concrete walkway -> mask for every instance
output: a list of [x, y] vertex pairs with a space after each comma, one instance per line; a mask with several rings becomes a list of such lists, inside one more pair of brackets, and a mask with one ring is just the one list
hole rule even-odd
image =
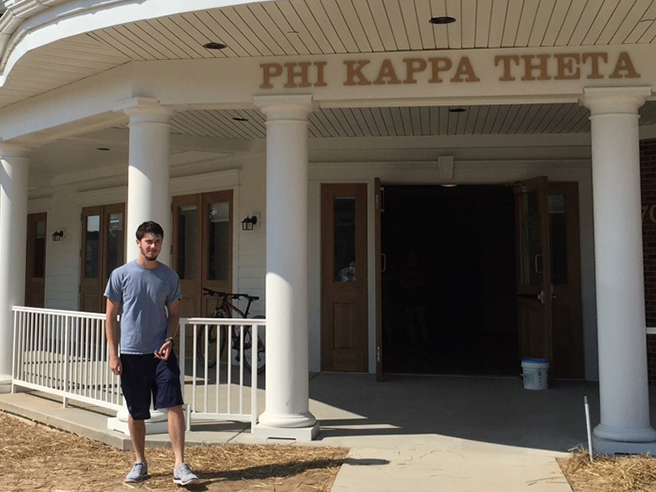
[[[571, 492], [570, 488], [559, 469], [554, 458], [567, 456], [567, 450], [586, 441], [583, 397], [587, 396], [591, 403], [593, 426], [598, 420], [598, 398], [593, 387], [581, 382], [560, 382], [547, 391], [524, 391], [520, 379], [395, 376], [384, 382], [376, 382], [374, 376], [321, 373], [312, 377], [310, 384], [311, 410], [321, 423], [321, 431], [316, 441], [304, 445], [344, 446], [350, 448], [350, 453], [335, 482], [332, 491], [383, 492], [520, 492]], [[26, 393], [0, 395], [0, 408], [111, 444], [122, 449], [129, 449], [129, 438], [121, 434], [106, 430], [106, 419], [109, 413], [95, 408], [72, 407], [64, 409], [57, 400], [40, 398]], [[188, 443], [261, 443], [250, 434], [246, 425], [239, 423], [194, 423], [187, 437]], [[149, 445], [162, 445], [167, 442], [166, 434], [148, 437]]]

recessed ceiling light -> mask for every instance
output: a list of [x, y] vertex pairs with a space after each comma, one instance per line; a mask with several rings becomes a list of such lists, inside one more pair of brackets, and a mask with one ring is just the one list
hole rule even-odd
[[458, 184], [454, 183], [444, 183], [440, 185], [445, 188], [453, 188], [458, 186]]
[[244, 117], [232, 117], [232, 120], [237, 121], [244, 122], [249, 121], [249, 119]]
[[99, 147], [97, 148], [96, 149], [96, 150], [101, 151], [110, 151], [110, 148], [104, 147]]
[[222, 50], [228, 47], [227, 46], [227, 45], [217, 42], [208, 42], [203, 45], [203, 47], [209, 50]]
[[429, 21], [430, 23], [435, 24], [448, 24], [453, 23], [457, 20], [453, 17], [447, 16], [440, 16], [436, 17], [432, 17]]
[[460, 107], [452, 107], [454, 108], [449, 108], [449, 110], [447, 111], [454, 113], [459, 113], [467, 111], [466, 108]]

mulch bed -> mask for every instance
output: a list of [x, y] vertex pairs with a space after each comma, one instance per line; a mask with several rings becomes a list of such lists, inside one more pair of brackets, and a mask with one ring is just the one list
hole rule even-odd
[[587, 450], [583, 449], [577, 449], [572, 454], [570, 458], [557, 460], [560, 466], [574, 492], [656, 492], [656, 459], [648, 455], [632, 456], [602, 456], [598, 455], [594, 457], [594, 462], [590, 462]]
[[[138, 484], [124, 484], [124, 476], [131, 467], [134, 454], [130, 451], [122, 451], [86, 438], [57, 430], [0, 412], [0, 450], [2, 458], [2, 491], [92, 492], [142, 490], [173, 491], [185, 490], [172, 483], [173, 452], [168, 448], [148, 448], [147, 453], [150, 479]], [[201, 480], [196, 484], [188, 486], [187, 490], [222, 491], [328, 492], [340, 467], [348, 454], [348, 449], [292, 445], [224, 445], [188, 446], [185, 452], [186, 460]]]

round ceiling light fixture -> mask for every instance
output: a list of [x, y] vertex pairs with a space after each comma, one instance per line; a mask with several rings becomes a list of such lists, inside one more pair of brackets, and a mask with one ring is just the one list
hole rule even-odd
[[446, 16], [442, 16], [432, 17], [429, 21], [430, 23], [440, 25], [446, 24], [450, 24], [456, 22], [456, 18], [448, 16], [444, 15]]
[[203, 47], [209, 50], [222, 50], [228, 47], [227, 46], [227, 45], [217, 42], [209, 42], [204, 44], [203, 43]]

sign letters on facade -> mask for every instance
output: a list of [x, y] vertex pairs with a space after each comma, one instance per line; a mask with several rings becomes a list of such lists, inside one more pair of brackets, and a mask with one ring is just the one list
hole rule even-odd
[[[641, 78], [628, 53], [622, 52], [612, 57], [606, 52], [586, 52], [580, 53], [536, 54], [512, 54], [496, 55], [492, 61], [495, 68], [495, 80], [501, 82], [528, 81]], [[437, 57], [404, 57], [401, 62], [387, 58], [375, 63], [368, 59], [344, 60], [338, 69], [342, 72], [341, 83], [345, 86], [360, 86], [427, 83], [436, 84], [445, 82], [454, 83], [468, 83], [481, 81], [469, 56], [454, 57], [441, 56]], [[267, 63], [261, 64], [263, 80], [260, 89], [323, 87], [328, 85], [326, 77], [329, 68], [335, 70], [327, 61], [307, 62]]]

